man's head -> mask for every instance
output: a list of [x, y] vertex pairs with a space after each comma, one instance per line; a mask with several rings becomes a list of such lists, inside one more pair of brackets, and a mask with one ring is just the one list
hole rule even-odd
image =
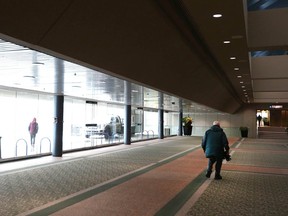
[[220, 122], [219, 121], [215, 121], [214, 120], [213, 125], [217, 125], [220, 126]]

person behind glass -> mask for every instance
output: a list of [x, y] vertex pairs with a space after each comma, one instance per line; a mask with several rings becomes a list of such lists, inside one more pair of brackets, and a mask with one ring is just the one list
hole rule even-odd
[[28, 128], [30, 135], [31, 145], [34, 146], [35, 142], [36, 135], [38, 132], [38, 124], [35, 117], [34, 119], [33, 117], [32, 123], [31, 121]]
[[208, 158], [208, 165], [206, 175], [207, 178], [210, 178], [212, 171], [214, 163], [215, 165], [215, 179], [222, 179], [222, 177], [220, 174], [223, 160], [225, 152], [229, 155], [229, 143], [225, 133], [221, 127], [220, 126], [220, 122], [218, 121], [214, 121], [212, 127], [206, 131], [204, 136], [203, 137], [201, 146], [204, 151], [206, 158]]
[[262, 118], [263, 117], [259, 114], [257, 117], [258, 124], [259, 128], [261, 123]]

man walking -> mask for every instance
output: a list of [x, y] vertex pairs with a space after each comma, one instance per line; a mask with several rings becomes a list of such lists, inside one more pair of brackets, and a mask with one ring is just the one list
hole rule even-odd
[[212, 172], [213, 166], [216, 162], [215, 169], [215, 179], [222, 179], [222, 177], [220, 174], [224, 155], [224, 151], [226, 150], [226, 154], [229, 154], [229, 143], [225, 133], [221, 127], [220, 126], [220, 122], [218, 121], [214, 121], [212, 127], [206, 131], [204, 136], [202, 140], [202, 147], [204, 151], [206, 158], [208, 158], [208, 165], [206, 175], [207, 179], [208, 177], [209, 179]]

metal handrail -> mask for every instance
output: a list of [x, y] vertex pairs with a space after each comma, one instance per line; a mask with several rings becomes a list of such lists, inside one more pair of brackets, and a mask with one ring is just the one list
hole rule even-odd
[[145, 131], [146, 133], [147, 138], [149, 138], [149, 135], [151, 131], [153, 135], [154, 138], [154, 131], [152, 130], [144, 130], [142, 133], [142, 138]]
[[18, 142], [23, 140], [25, 142], [26, 146], [26, 155], [27, 157], [28, 149], [28, 145], [26, 140], [22, 138], [20, 139], [18, 139], [16, 143], [16, 150], [15, 155], [17, 158], [18, 150]]
[[149, 134], [148, 130], [144, 130], [142, 133], [142, 139], [145, 132], [146, 132], [147, 139], [149, 135]]
[[149, 133], [151, 131], [153, 135], [153, 139], [154, 137], [154, 131], [153, 130], [149, 130]]
[[42, 142], [45, 138], [46, 139], [49, 141], [49, 152], [51, 152], [51, 142], [49, 138], [47, 137], [43, 137], [40, 141], [40, 155], [42, 152]]

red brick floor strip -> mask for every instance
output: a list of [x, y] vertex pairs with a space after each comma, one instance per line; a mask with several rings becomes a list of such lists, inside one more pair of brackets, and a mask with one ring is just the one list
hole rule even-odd
[[109, 216], [113, 215], [122, 216], [136, 215], [138, 216], [153, 215], [195, 178], [206, 168], [207, 162], [202, 149], [198, 149], [184, 156], [169, 163], [159, 167], [151, 171], [110, 189], [78, 203], [74, 205], [61, 210], [53, 214], [54, 216], [67, 215], [94, 215]]

